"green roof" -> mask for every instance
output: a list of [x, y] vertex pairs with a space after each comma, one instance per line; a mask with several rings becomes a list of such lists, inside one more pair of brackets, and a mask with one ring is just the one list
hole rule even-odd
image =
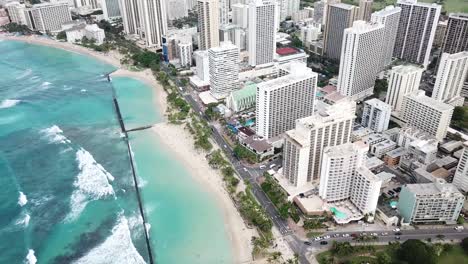
[[255, 97], [256, 96], [256, 92], [257, 84], [253, 82], [249, 81], [248, 81], [242, 89], [238, 90], [232, 92], [233, 98], [233, 99], [237, 101], [240, 100], [254, 96]]

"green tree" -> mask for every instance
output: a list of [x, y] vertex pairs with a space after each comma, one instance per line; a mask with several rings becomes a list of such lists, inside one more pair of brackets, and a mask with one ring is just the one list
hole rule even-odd
[[467, 255], [468, 253], [468, 237], [467, 237], [462, 240], [460, 245]]
[[462, 225], [465, 223], [464, 217], [460, 215], [457, 220], [457, 224]]
[[390, 255], [388, 253], [384, 252], [379, 252], [377, 255], [377, 260], [378, 264], [392, 264], [392, 259]]
[[436, 264], [436, 256], [434, 252], [430, 246], [419, 240], [410, 239], [401, 244], [400, 250], [398, 251], [398, 255], [399, 259], [408, 263], [415, 263]]
[[62, 31], [58, 33], [56, 37], [57, 39], [66, 40], [67, 40], [67, 37], [65, 31]]
[[333, 241], [332, 246], [332, 250], [331, 248], [332, 253], [338, 256], [345, 256], [353, 253], [354, 251], [354, 249], [349, 242], [341, 242]]
[[303, 44], [301, 40], [298, 36], [294, 35], [291, 38], [292, 45], [297, 48], [301, 48], [301, 49], [303, 48]]

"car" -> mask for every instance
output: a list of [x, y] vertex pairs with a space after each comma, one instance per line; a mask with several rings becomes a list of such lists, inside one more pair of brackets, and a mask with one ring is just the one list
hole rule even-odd
[[403, 234], [400, 232], [396, 232], [395, 235], [399, 236], [399, 235]]
[[333, 237], [339, 237], [341, 235], [339, 234], [334, 234]]
[[246, 172], [249, 171], [245, 168], [242, 169]]
[[378, 234], [376, 233], [372, 233], [371, 236], [378, 236]]
[[389, 234], [386, 232], [381, 233], [382, 236], [385, 236]]
[[307, 241], [304, 242], [305, 245], [309, 245], [310, 247], [311, 243], [312, 242]]
[[354, 233], [350, 235], [352, 236], [350, 237], [358, 237], [358, 235]]
[[343, 234], [343, 237], [350, 237], [350, 234]]
[[394, 230], [393, 228], [393, 232], [399, 232], [401, 230], [399, 228], [395, 228]]
[[320, 244], [322, 245], [326, 245], [329, 243], [326, 241], [321, 241]]
[[265, 165], [262, 165], [258, 168], [263, 169], [267, 168], [266, 167]]
[[400, 236], [395, 236], [396, 241], [397, 240], [400, 240], [401, 239]]
[[276, 164], [272, 164], [268, 167], [271, 169], [277, 166]]

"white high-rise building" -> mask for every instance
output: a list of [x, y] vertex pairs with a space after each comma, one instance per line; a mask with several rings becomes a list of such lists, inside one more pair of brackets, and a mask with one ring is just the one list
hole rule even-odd
[[297, 120], [295, 129], [287, 131], [284, 136], [285, 139], [283, 149], [283, 174], [289, 183], [297, 187], [303, 186], [309, 182], [319, 183], [323, 151], [327, 147], [340, 145], [350, 142], [351, 136], [352, 126], [355, 116], [356, 102], [349, 100], [342, 100], [332, 105], [328, 105], [316, 104], [322, 107], [311, 116]]
[[279, 12], [279, 17], [280, 21], [285, 21], [287, 17], [291, 17], [295, 12], [299, 11], [300, 7], [300, 0], [276, 0], [278, 4]]
[[5, 6], [8, 12], [8, 14], [12, 23], [14, 23], [22, 25], [27, 25], [27, 21], [25, 15], [25, 5], [15, 1], [16, 2], [10, 2], [5, 4]]
[[166, 2], [167, 8], [166, 6], [167, 14], [167, 19], [172, 20], [173, 20], [188, 16], [188, 9], [186, 0], [165, 0]]
[[199, 38], [199, 50], [205, 50], [210, 48], [219, 46], [219, 4], [218, 0], [198, 0], [198, 25], [200, 33]]
[[359, 3], [359, 20], [370, 21], [372, 12], [372, 8], [373, 0], [360, 0]]
[[61, 25], [72, 20], [70, 10], [67, 2], [55, 2], [53, 3], [46, 3], [33, 5], [32, 7], [25, 10], [26, 21], [28, 26], [31, 30], [35, 30], [43, 32], [49, 31], [52, 32], [57, 32], [61, 31]]
[[114, 19], [120, 17], [121, 17], [121, 15], [119, 5], [119, 0], [100, 0], [100, 5], [103, 12], [103, 15], [105, 20]]
[[417, 128], [433, 136], [438, 140], [441, 141], [445, 138], [451, 119], [454, 109], [454, 107], [426, 96], [423, 90], [418, 90], [407, 95], [403, 98], [401, 117], [407, 124], [409, 126]]
[[249, 7], [249, 24], [248, 28], [249, 32], [248, 38], [249, 64], [253, 66], [268, 64], [273, 63], [276, 46], [275, 37], [276, 33], [275, 24], [275, 14], [276, 3], [272, 0], [251, 0]]
[[382, 10], [372, 13], [371, 18], [371, 22], [383, 24], [384, 26], [384, 30], [382, 43], [381, 58], [381, 69], [391, 64], [395, 42], [397, 34], [398, 27], [401, 11], [401, 7], [387, 6]]
[[416, 184], [408, 184], [403, 187], [399, 195], [398, 210], [403, 218], [403, 223], [419, 223], [444, 222], [450, 224], [456, 224], [457, 219], [463, 206], [465, 199], [464, 195], [458, 191], [456, 187], [452, 184], [447, 183], [442, 179], [437, 179], [437, 181], [432, 183]]
[[464, 142], [462, 155], [461, 155], [454, 178], [453, 179], [453, 183], [458, 189], [463, 191], [464, 192], [468, 192], [468, 141]]
[[464, 83], [467, 78], [468, 70], [468, 51], [463, 51], [455, 54], [443, 53], [441, 57], [436, 79], [432, 95], [434, 99], [448, 103], [455, 106], [463, 106], [464, 98], [460, 96]]
[[314, 14], [313, 16], [314, 22], [319, 23], [323, 25], [324, 23], [324, 10], [325, 4], [323, 0], [319, 0], [321, 1], [314, 2]]
[[302, 40], [304, 44], [314, 41], [318, 40], [321, 34], [321, 24], [308, 24], [310, 25], [306, 25], [301, 28], [301, 40]]
[[257, 135], [267, 138], [271, 138], [280, 135], [294, 127], [295, 120], [312, 115], [314, 111], [315, 92], [317, 87], [318, 75], [305, 65], [305, 63], [297, 62], [291, 62], [281, 66], [280, 70], [279, 77], [265, 82], [259, 83], [257, 87], [256, 116], [256, 131]]
[[386, 98], [386, 103], [391, 105], [393, 111], [400, 112], [404, 96], [410, 93], [419, 89], [421, 79], [424, 69], [416, 65], [400, 65], [392, 68], [389, 79], [388, 86], [388, 90]]
[[229, 24], [229, 1], [231, 0], [219, 0], [219, 22], [220, 26]]
[[374, 98], [364, 102], [364, 107], [362, 115], [361, 125], [370, 129], [375, 132], [382, 132], [388, 129], [388, 126], [390, 121], [391, 111], [391, 107], [390, 105], [379, 100], [379, 99]]
[[362, 21], [355, 21], [353, 27], [345, 29], [342, 43], [338, 83], [338, 91], [343, 95], [349, 96], [355, 100], [360, 100], [372, 94], [376, 77], [379, 71], [380, 65], [379, 59], [382, 51], [382, 38], [384, 31], [384, 26], [381, 24], [373, 24]]
[[162, 47], [162, 37], [167, 31], [167, 18], [166, 3], [161, 0], [119, 0], [119, 4], [125, 33], [131, 35], [136, 35], [145, 41], [146, 47]]
[[327, 147], [324, 149], [321, 167], [320, 177], [319, 196], [324, 200], [328, 202], [334, 202], [349, 199], [351, 195], [351, 186], [356, 175], [356, 170], [363, 165], [368, 146], [362, 142], [359, 141], [354, 143], [348, 143], [331, 147]]
[[190, 67], [192, 63], [192, 58], [193, 46], [191, 42], [187, 42], [189, 43], [179, 43], [178, 45], [180, 61], [181, 66], [186, 67]]
[[441, 6], [436, 4], [422, 3], [418, 3], [417, 0], [399, 0], [396, 5], [402, 9], [395, 44], [393, 56], [417, 64], [422, 64], [426, 69], [429, 63], [430, 54], [441, 10]]
[[213, 47], [208, 50], [209, 57], [210, 89], [212, 95], [217, 99], [222, 99], [229, 95], [229, 93], [239, 88], [239, 48], [230, 42], [221, 42], [219, 47]]
[[195, 51], [193, 54], [195, 59], [196, 67], [196, 73], [199, 78], [200, 79], [204, 81], [209, 81], [209, 73], [210, 75], [209, 66], [209, 58], [208, 51]]
[[363, 166], [356, 169], [356, 175], [352, 183], [351, 188], [351, 195], [350, 199], [353, 204], [357, 207], [362, 214], [367, 215], [365, 214], [374, 216], [380, 194], [380, 189], [382, 185], [382, 180], [373, 173], [367, 168]]
[[232, 6], [232, 24], [234, 24], [244, 29], [248, 28], [248, 12], [249, 6], [245, 4], [235, 4], [233, 5]]

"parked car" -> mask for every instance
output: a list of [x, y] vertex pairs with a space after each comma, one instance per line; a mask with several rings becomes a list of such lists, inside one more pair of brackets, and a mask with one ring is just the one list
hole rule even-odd
[[321, 241], [320, 244], [322, 245], [326, 245], [329, 243], [326, 241]]
[[307, 241], [304, 242], [305, 245], [309, 245], [310, 247], [311, 243], [312, 242]]
[[395, 238], [396, 240], [400, 240], [401, 239], [400, 236], [396, 236]]

